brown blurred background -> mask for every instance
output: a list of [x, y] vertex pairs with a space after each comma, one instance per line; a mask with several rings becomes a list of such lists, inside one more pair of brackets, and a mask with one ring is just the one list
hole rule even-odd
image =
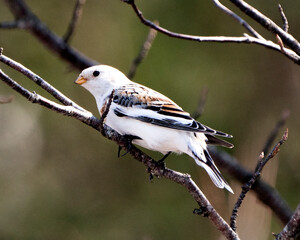
[[[117, 159], [117, 144], [104, 138], [96, 131], [73, 119], [59, 115], [49, 110], [30, 103], [0, 82], [0, 95], [14, 95], [13, 103], [0, 105], [0, 239], [123, 239], [153, 240], [158, 239], [219, 239], [219, 233], [207, 219], [191, 214], [197, 206], [185, 189], [169, 181], [155, 179], [151, 184], [145, 167], [129, 156]], [[194, 112], [202, 88], [206, 86], [209, 90], [204, 113], [200, 121], [212, 127], [232, 134], [235, 148], [228, 151], [249, 169], [254, 169], [259, 155], [270, 132], [285, 109], [289, 109], [291, 114], [287, 124], [289, 131], [289, 138], [277, 157], [270, 162], [263, 171], [262, 178], [276, 187], [293, 210], [300, 200], [300, 158], [299, 137], [300, 68], [281, 54], [259, 46], [242, 44], [201, 43], [172, 39], [159, 33], [148, 56], [139, 68], [134, 80], [166, 94], [189, 112]], [[130, 6], [118, 0], [87, 0], [81, 20], [70, 44], [94, 60], [116, 67], [126, 73], [150, 30], [140, 23]], [[99, 116], [94, 99], [88, 92], [73, 83], [79, 73], [57, 57], [27, 32], [20, 30], [0, 30], [0, 46], [4, 48], [4, 53], [32, 70], [79, 104]], [[212, 1], [138, 0], [137, 4], [147, 18], [159, 20], [160, 25], [177, 32], [199, 35], [231, 35], [240, 36], [245, 30], [213, 5]], [[189, 156], [172, 155], [167, 161], [167, 166], [182, 172], [190, 173], [217, 210], [228, 220], [234, 203], [240, 191], [240, 184], [225, 174], [236, 194], [232, 195], [215, 187], [205, 172], [197, 166]], [[238, 221], [238, 230], [242, 239], [273, 239], [271, 232], [280, 232], [283, 226], [261, 203], [249, 194], [241, 209]], [[29, 7], [58, 35], [64, 35], [76, 0], [55, 0], [47, 1], [27, 0]], [[287, 0], [282, 3], [290, 26], [290, 31], [296, 38], [300, 39], [300, 1]], [[275, 1], [250, 1], [252, 4], [280, 25], [282, 21]], [[27, 79], [1, 64], [4, 71], [24, 86], [45, 96], [50, 96]], [[0, 22], [14, 19], [2, 0], [0, 4]], [[160, 159], [160, 154], [146, 151], [156, 159]], [[254, 23], [254, 27], [262, 34], [266, 31]], [[265, 34], [269, 39], [274, 40], [274, 35]]]

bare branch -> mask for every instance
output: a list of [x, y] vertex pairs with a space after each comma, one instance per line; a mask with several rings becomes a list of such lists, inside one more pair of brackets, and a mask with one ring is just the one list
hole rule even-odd
[[279, 234], [274, 234], [276, 238], [276, 240], [286, 240], [299, 239], [300, 235], [300, 204], [299, 204], [293, 215], [290, 220], [284, 228]]
[[[147, 155], [135, 147], [133, 145], [128, 151], [135, 159], [143, 163], [148, 168], [150, 168], [152, 173], [157, 176], [166, 178], [181, 185], [187, 189], [187, 190], [197, 203], [201, 209], [205, 209], [207, 216], [219, 231], [228, 239], [239, 239], [238, 235], [236, 234], [224, 220], [212, 206], [190, 176], [161, 166], [155, 161]], [[33, 93], [24, 88], [5, 74], [1, 69], [0, 72], [0, 79], [7, 84], [13, 89], [30, 101], [41, 105], [61, 114], [73, 117], [92, 127], [102, 133], [107, 138], [114, 141], [123, 148], [128, 148], [127, 139], [103, 123], [104, 119], [99, 120], [93, 116], [90, 112], [78, 110], [73, 106], [78, 104], [72, 102], [72, 106], [66, 106], [58, 104], [43, 97], [35, 93]], [[23, 73], [26, 72], [25, 70], [19, 72]], [[64, 96], [59, 97], [63, 98]]]
[[263, 152], [260, 156], [260, 158], [254, 174], [250, 180], [245, 184], [243, 185], [241, 194], [240, 195], [233, 209], [230, 224], [231, 228], [235, 231], [236, 231], [236, 221], [238, 214], [239, 209], [246, 195], [256, 181], [260, 175], [266, 163], [271, 159], [279, 152], [280, 148], [281, 145], [287, 140], [288, 136], [288, 129], [286, 129], [280, 141], [275, 145], [273, 149], [265, 159]]
[[[252, 190], [256, 193], [259, 200], [272, 210], [282, 223], [286, 224], [291, 217], [292, 213], [287, 203], [283, 200], [278, 191], [261, 179], [257, 179], [257, 180]], [[246, 183], [252, 178], [253, 173], [247, 170], [233, 157], [224, 151], [220, 151], [216, 148], [210, 146], [210, 151], [214, 159], [221, 168], [229, 173], [242, 183]], [[284, 125], [288, 118], [290, 113], [289, 110], [284, 110], [281, 115], [281, 117], [270, 134], [263, 149], [263, 152], [269, 152], [271, 146], [281, 127]], [[196, 111], [192, 114], [193, 118], [197, 118], [201, 116], [202, 112], [204, 111], [204, 107], [208, 91], [208, 88], [203, 88], [200, 97], [198, 105]]]
[[[267, 207], [271, 209], [272, 211], [284, 225], [287, 223], [292, 215], [292, 211], [290, 209], [288, 205], [280, 195], [278, 191], [263, 180], [262, 179], [258, 179], [252, 189], [256, 194], [257, 198]], [[219, 150], [214, 147], [210, 147], [210, 152], [213, 158], [216, 163], [222, 170], [227, 172], [228, 175], [234, 178], [243, 184], [249, 181], [254, 174], [248, 170], [241, 165], [238, 160], [224, 151]]]
[[122, 1], [127, 3], [132, 6], [133, 9], [136, 14], [142, 23], [149, 27], [150, 27], [170, 37], [188, 40], [200, 42], [223, 42], [221, 43], [230, 42], [235, 42], [237, 43], [248, 42], [249, 39], [246, 37], [233, 37], [213, 36], [199, 36], [184, 34], [173, 32], [166, 29], [162, 27], [157, 25], [153, 22], [145, 18], [144, 17], [142, 13], [137, 7], [134, 1], [135, 0], [122, 0]]
[[22, 21], [23, 28], [29, 31], [41, 42], [53, 52], [55, 53], [64, 60], [69, 63], [76, 68], [80, 70], [84, 69], [93, 65], [100, 64], [88, 58], [81, 53], [76, 50], [68, 45], [64, 40], [56, 35], [48, 29], [44, 23], [42, 23], [38, 17], [32, 13], [23, 0], [5, 0], [5, 2], [9, 7], [12, 13], [15, 17], [17, 21]]
[[82, 111], [86, 111], [85, 110], [76, 104], [58, 90], [56, 89], [43, 79], [21, 64], [9, 58], [2, 54], [0, 56], [0, 61], [4, 63], [10, 67], [20, 72], [33, 81], [38, 85], [44, 89], [63, 104], [66, 105], [72, 106]]
[[222, 4], [221, 4], [219, 0], [213, 0], [213, 1], [217, 7], [218, 7], [227, 14], [232, 17], [237, 21], [244, 27], [245, 27], [250, 34], [259, 39], [261, 39], [265, 40], [262, 36], [253, 29], [247, 22], [232, 11]]
[[195, 119], [196, 119], [200, 118], [204, 111], [204, 109], [208, 93], [208, 89], [207, 87], [203, 87], [201, 91], [200, 96], [199, 98], [197, 107], [194, 113], [190, 115], [194, 118]]
[[286, 32], [288, 32], [289, 26], [287, 18], [281, 5], [279, 3], [278, 5], [279, 11], [281, 15], [283, 22], [283, 30]]
[[[129, 72], [127, 76], [129, 79], [133, 79], [133, 78], [135, 75], [138, 65], [146, 58], [148, 53], [157, 34], [157, 31], [154, 29], [150, 28], [149, 32], [146, 39], [143, 44], [138, 55], [133, 61], [130, 68]], [[155, 24], [158, 24], [158, 22], [154, 21]]]
[[267, 140], [263, 149], [262, 150], [263, 153], [265, 154], [270, 151], [271, 146], [275, 139], [278, 134], [279, 130], [284, 126], [290, 115], [290, 111], [288, 110], [284, 110], [281, 114], [281, 116], [277, 123], [276, 124], [274, 128], [271, 132]]
[[298, 55], [300, 55], [300, 45], [298, 41], [291, 35], [285, 31], [277, 25], [270, 19], [261, 13], [253, 7], [244, 1], [242, 0], [230, 0], [233, 4], [237, 6], [240, 10], [256, 21], [269, 31], [279, 35], [279, 36], [285, 44], [291, 48]]
[[[213, 36], [198, 36], [178, 33], [170, 31], [164, 28], [157, 25], [144, 17], [141, 11], [137, 7], [134, 0], [121, 0], [124, 2], [128, 3], [133, 9], [135, 13], [143, 24], [156, 30], [159, 32], [164, 34], [170, 37], [187, 40], [199, 42], [208, 42], [231, 43], [246, 43], [251, 44], [249, 43], [260, 45], [280, 52], [293, 61], [298, 64], [300, 64], [300, 57], [298, 52], [298, 54], [288, 48], [284, 48], [283, 52], [280, 46], [270, 41], [265, 40], [260, 38], [252, 37], [246, 34], [242, 37], [235, 37]], [[294, 42], [294, 48], [296, 48], [298, 42], [292, 36], [288, 34], [289, 40], [290, 46]], [[288, 33], [284, 32], [285, 36]], [[287, 36], [284, 37], [287, 39]]]
[[73, 34], [79, 20], [82, 14], [83, 8], [84, 3], [85, 5], [86, 0], [76, 0], [76, 4], [74, 8], [72, 18], [69, 24], [67, 31], [64, 36], [63, 38], [66, 43], [70, 42], [70, 40]]

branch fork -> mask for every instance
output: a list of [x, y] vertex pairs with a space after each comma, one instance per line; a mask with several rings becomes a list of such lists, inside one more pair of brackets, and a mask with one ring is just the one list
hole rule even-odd
[[268, 31], [270, 31], [278, 35], [286, 45], [292, 49], [286, 48], [282, 45], [277, 44], [269, 40], [267, 40], [263, 37], [256, 31], [243, 19], [222, 4], [221, 4], [219, 0], [213, 0], [216, 6], [227, 14], [232, 17], [240, 24], [249, 32], [251, 36], [244, 34], [244, 36], [237, 37], [209, 36], [198, 36], [178, 33], [170, 31], [169, 30], [159, 26], [153, 22], [145, 18], [135, 3], [135, 0], [121, 0], [130, 5], [137, 16], [142, 23], [147, 26], [156, 30], [161, 33], [171, 37], [186, 40], [201, 42], [208, 42], [231, 43], [248, 43], [260, 45], [270, 49], [278, 51], [282, 53], [287, 57], [296, 63], [300, 65], [300, 45], [298, 41], [291, 35], [287, 31], [288, 27], [286, 18], [282, 9], [282, 7], [280, 11], [281, 15], [284, 20], [284, 30], [278, 26], [270, 19], [265, 16], [257, 10], [250, 5], [245, 2], [241, 0], [229, 0], [234, 4], [243, 12], [249, 16], [260, 24]]

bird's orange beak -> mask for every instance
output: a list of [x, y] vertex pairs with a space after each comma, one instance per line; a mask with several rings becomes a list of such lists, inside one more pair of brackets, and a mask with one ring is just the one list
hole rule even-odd
[[81, 76], [80, 77], [79, 76], [75, 82], [77, 84], [81, 85], [85, 83], [86, 81], [87, 83], [87, 79]]

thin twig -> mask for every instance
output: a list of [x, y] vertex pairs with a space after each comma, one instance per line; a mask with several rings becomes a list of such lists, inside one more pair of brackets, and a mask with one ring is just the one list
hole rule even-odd
[[208, 89], [207, 87], [203, 87], [201, 91], [197, 106], [197, 107], [193, 114], [190, 115], [195, 119], [196, 119], [200, 118], [204, 111], [205, 105], [207, 98], [208, 93]]
[[297, 208], [294, 213], [290, 220], [284, 228], [279, 234], [274, 234], [276, 238], [276, 240], [290, 240], [295, 239], [293, 240], [300, 239], [300, 204], [298, 204]]
[[259, 39], [266, 40], [258, 33], [243, 19], [235, 13], [222, 4], [219, 0], [213, 0], [213, 1], [217, 7], [218, 7], [227, 14], [232, 17], [237, 21], [244, 27], [248, 30], [250, 34]]
[[274, 147], [267, 157], [265, 159], [263, 152], [260, 156], [260, 159], [258, 165], [254, 174], [250, 180], [245, 184], [243, 185], [241, 194], [240, 195], [233, 209], [231, 217], [230, 225], [232, 229], [236, 232], [237, 227], [236, 226], [236, 221], [238, 214], [239, 209], [246, 195], [256, 181], [260, 175], [266, 163], [271, 159], [279, 152], [280, 148], [281, 145], [287, 140], [288, 136], [288, 129], [286, 129], [281, 139]]
[[280, 119], [278, 121], [268, 137], [264, 147], [263, 146], [262, 152], [265, 154], [270, 151], [271, 146], [275, 139], [278, 134], [279, 130], [284, 126], [290, 115], [290, 111], [289, 110], [286, 110], [282, 111]]
[[288, 32], [289, 28], [289, 26], [287, 18], [281, 5], [279, 3], [278, 5], [279, 11], [282, 18], [283, 24], [283, 30], [286, 32]]
[[[277, 218], [281, 221], [283, 225], [287, 224], [287, 223], [292, 215], [292, 211], [287, 203], [276, 189], [263, 180], [264, 179], [259, 178], [256, 182], [252, 189], [256, 193], [256, 197], [268, 208], [270, 208]], [[253, 175], [253, 173], [241, 165], [239, 160], [229, 154], [225, 151], [221, 151], [221, 150], [215, 147], [210, 146], [209, 150], [213, 158], [217, 165], [221, 168], [224, 173], [226, 172], [228, 176], [230, 176], [238, 181], [243, 184], [249, 181]]]
[[[129, 79], [133, 79], [134, 75], [135, 76], [138, 65], [146, 58], [148, 53], [157, 34], [157, 32], [155, 29], [151, 28], [150, 29], [146, 39], [143, 44], [137, 56], [133, 61], [130, 68], [129, 72], [127, 76]], [[158, 21], [154, 21], [154, 23], [158, 25]]]
[[23, 0], [4, 0], [4, 1], [10, 9], [11, 12], [18, 21], [21, 21], [25, 30], [27, 30], [48, 48], [50, 49], [50, 51], [56, 54], [64, 60], [69, 63], [74, 67], [80, 70], [82, 70], [88, 67], [99, 64], [95, 61], [90, 59], [75, 49], [69, 46], [63, 39], [52, 32], [28, 7]]
[[279, 35], [279, 36], [285, 44], [291, 48], [297, 55], [300, 55], [300, 45], [298, 41], [290, 34], [285, 31], [276, 24], [269, 18], [264, 15], [252, 6], [244, 1], [242, 0], [229, 0], [243, 12], [251, 18], [258, 22], [259, 24], [269, 31]]
[[[208, 217], [218, 230], [228, 239], [232, 239], [239, 240], [238, 236], [230, 227], [212, 206], [204, 195], [189, 175], [178, 172], [158, 165], [155, 160], [154, 160], [144, 153], [132, 145], [128, 152], [137, 160], [143, 163], [148, 168], [150, 168], [152, 173], [160, 177], [164, 177], [185, 187], [190, 194], [201, 208], [206, 210]], [[105, 137], [116, 142], [120, 147], [128, 148], [127, 139], [116, 132], [105, 124], [102, 125], [100, 120], [94, 117], [90, 112], [78, 110], [72, 106], [66, 106], [58, 104], [43, 97], [35, 93], [32, 93], [7, 76], [1, 69], [0, 72], [0, 79], [10, 86], [11, 88], [19, 93], [32, 103], [36, 103], [41, 105], [61, 114], [73, 117], [101, 132]], [[75, 103], [71, 105], [76, 105]]]
[[76, 3], [73, 12], [72, 18], [70, 22], [67, 30], [63, 38], [66, 43], [70, 42], [70, 40], [79, 21], [82, 14], [83, 8], [84, 3], [85, 5], [86, 0], [76, 0]]

